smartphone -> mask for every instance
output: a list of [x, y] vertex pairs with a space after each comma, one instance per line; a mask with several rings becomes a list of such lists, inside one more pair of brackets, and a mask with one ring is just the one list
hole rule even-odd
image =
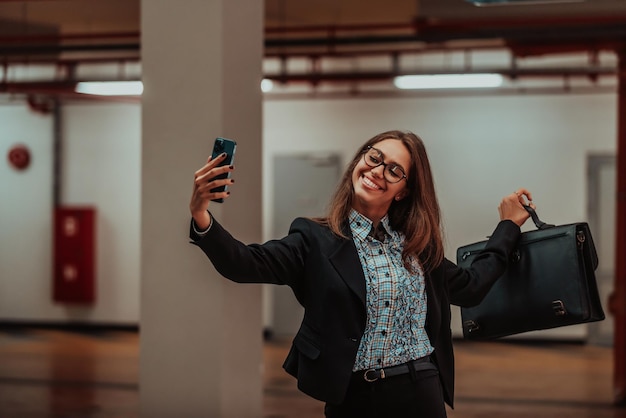
[[[230, 139], [218, 137], [215, 140], [212, 153], [212, 159], [216, 158], [223, 153], [227, 154], [226, 158], [221, 162], [219, 166], [225, 166], [232, 165], [234, 161], [234, 157], [236, 148], [236, 142]], [[226, 185], [218, 187], [211, 189], [211, 192], [222, 192], [227, 190], [227, 186]], [[210, 181], [217, 179], [223, 179], [230, 178], [230, 172], [219, 175]], [[211, 200], [215, 202], [223, 203], [224, 199], [220, 198]]]

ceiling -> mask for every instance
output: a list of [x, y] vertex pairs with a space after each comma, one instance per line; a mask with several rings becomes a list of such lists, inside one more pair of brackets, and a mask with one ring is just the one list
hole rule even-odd
[[[590, 0], [578, 2], [562, 2], [547, 0], [546, 4], [538, 4], [521, 2], [506, 6], [477, 7], [465, 0], [388, 0], [384, 1], [368, 0], [265, 0], [265, 19], [267, 27], [309, 25], [334, 25], [384, 23], [406, 23], [416, 19], [459, 19], [522, 18], [529, 19], [553, 17], [563, 17], [626, 16], [626, 0]], [[3, 37], [33, 34], [43, 30], [51, 30], [61, 33], [87, 33], [129, 31], [139, 31], [140, 0], [0, 0], [0, 33]]]
[[[436, 49], [481, 48], [492, 46], [509, 48], [515, 56], [580, 51], [595, 53], [602, 50], [626, 49], [626, 0], [591, 0], [575, 2], [545, 0], [545, 5], [526, 1], [505, 6], [477, 7], [465, 0], [265, 0], [265, 49], [267, 57], [282, 57], [304, 56], [314, 59], [324, 56], [362, 56], [368, 54], [398, 54]], [[72, 81], [75, 67], [86, 62], [140, 62], [140, 0], [0, 0], [0, 66], [40, 63], [54, 64], [57, 68], [52, 81], [57, 85]], [[5, 70], [0, 81], [0, 90], [9, 91]], [[23, 82], [21, 89], [28, 89]]]

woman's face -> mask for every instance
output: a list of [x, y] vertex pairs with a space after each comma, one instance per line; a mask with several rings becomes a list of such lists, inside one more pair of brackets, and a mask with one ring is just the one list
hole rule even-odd
[[[405, 197], [408, 191], [407, 186], [407, 178], [401, 177], [403, 171], [408, 178], [410, 163], [410, 155], [408, 150], [400, 140], [394, 139], [385, 139], [373, 145], [374, 149], [380, 151], [378, 158], [373, 160], [368, 158], [366, 153], [362, 154], [353, 171], [352, 176], [353, 190], [354, 188], [353, 208], [373, 221], [377, 221], [385, 215], [394, 199], [399, 200]], [[384, 163], [372, 168], [376, 161]], [[387, 179], [397, 180], [400, 177], [400, 181], [393, 183]], [[368, 159], [370, 166], [366, 162], [364, 155]], [[394, 170], [392, 166], [398, 166]], [[385, 169], [389, 172], [384, 173]]]

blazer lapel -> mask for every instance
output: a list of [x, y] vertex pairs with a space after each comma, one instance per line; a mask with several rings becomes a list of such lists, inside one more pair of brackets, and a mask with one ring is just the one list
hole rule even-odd
[[364, 308], [366, 307], [366, 292], [365, 279], [357, 251], [352, 239], [342, 239], [335, 252], [330, 255], [329, 260], [349, 288], [358, 296], [362, 303]]

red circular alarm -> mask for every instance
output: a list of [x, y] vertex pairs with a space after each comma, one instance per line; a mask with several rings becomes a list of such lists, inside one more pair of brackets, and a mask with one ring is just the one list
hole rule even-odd
[[25, 170], [29, 166], [31, 157], [29, 149], [24, 145], [19, 144], [19, 145], [12, 146], [8, 153], [8, 160], [10, 164], [14, 169], [19, 170]]

